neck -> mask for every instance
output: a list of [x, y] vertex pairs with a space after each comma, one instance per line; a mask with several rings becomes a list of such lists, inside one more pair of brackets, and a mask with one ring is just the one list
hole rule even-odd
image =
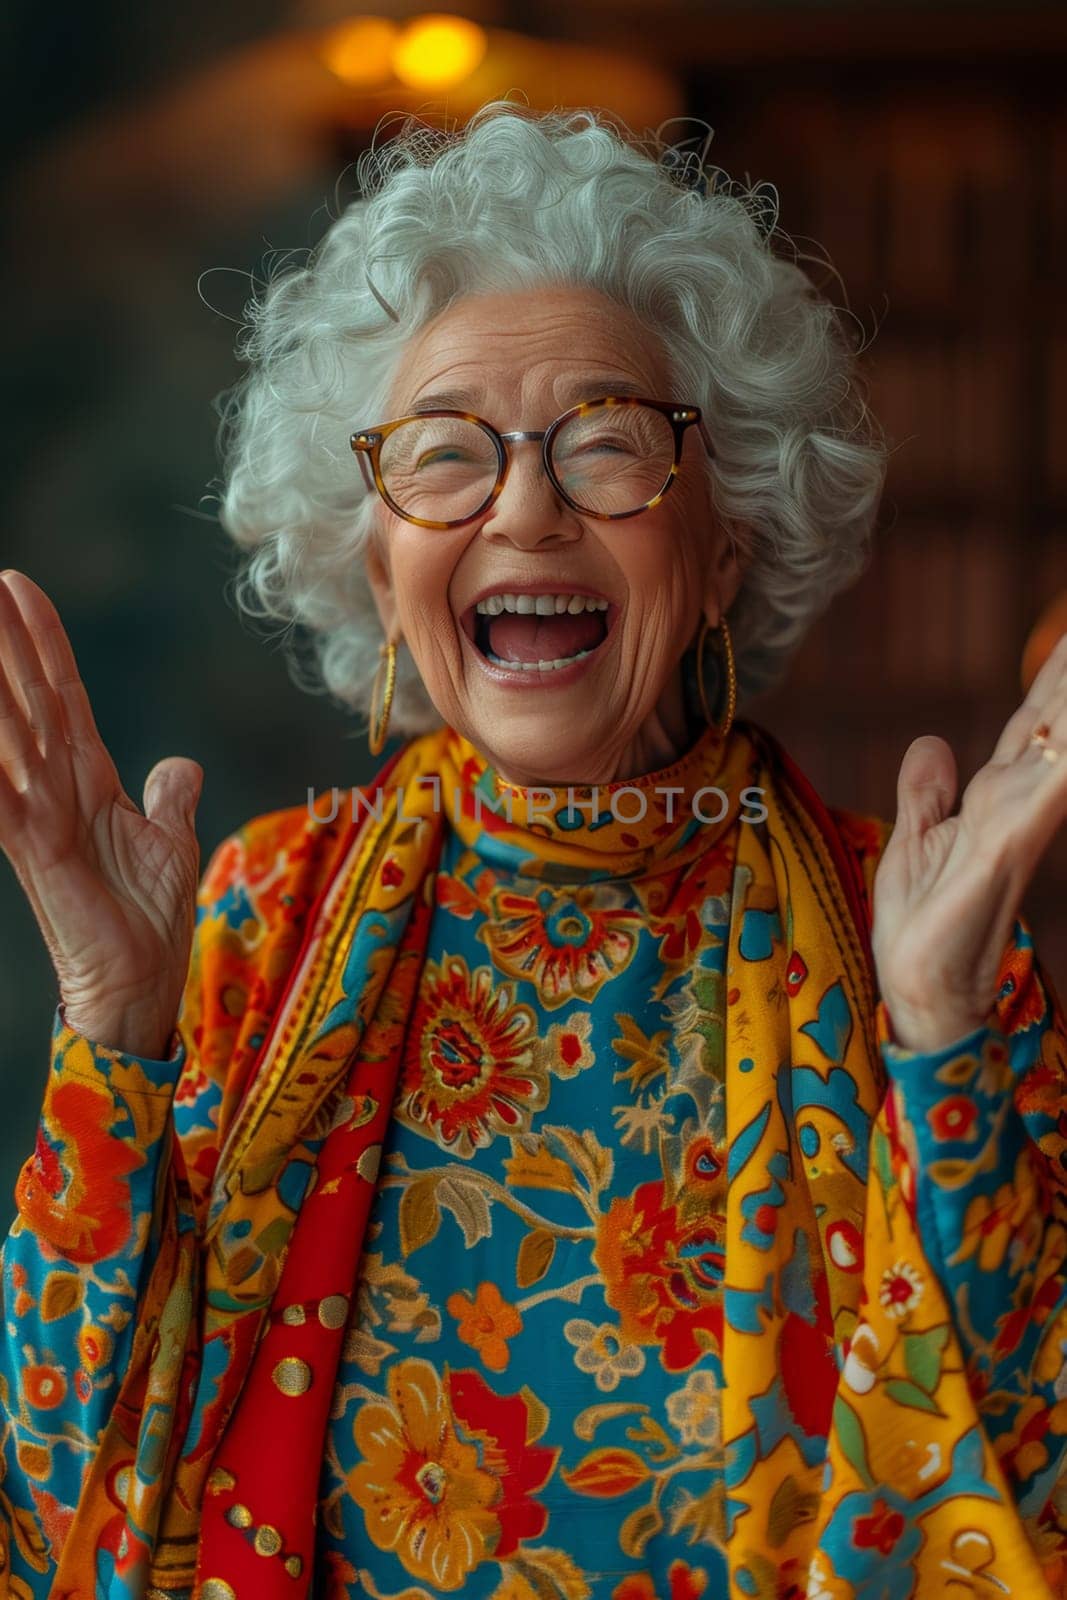
[[692, 747], [707, 726], [698, 701], [695, 705], [688, 678], [678, 670], [651, 714], [632, 737], [620, 745], [607, 739], [593, 757], [583, 763], [580, 773], [553, 773], [542, 768], [535, 770], [521, 762], [494, 764], [499, 777], [513, 787], [557, 786], [570, 784], [589, 786], [613, 784], [641, 777], [673, 764]]

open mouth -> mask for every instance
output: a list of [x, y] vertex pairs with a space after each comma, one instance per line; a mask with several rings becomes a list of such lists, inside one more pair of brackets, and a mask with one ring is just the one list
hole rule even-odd
[[615, 608], [607, 598], [593, 594], [563, 591], [543, 594], [498, 592], [485, 596], [465, 613], [462, 622], [468, 637], [492, 665], [509, 671], [548, 673], [561, 670], [587, 658], [605, 642], [614, 620]]

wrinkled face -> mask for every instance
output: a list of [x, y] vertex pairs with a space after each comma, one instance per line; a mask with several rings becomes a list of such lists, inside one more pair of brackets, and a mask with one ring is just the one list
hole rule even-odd
[[[729, 547], [711, 512], [706, 451], [696, 427], [687, 428], [679, 475], [658, 506], [611, 522], [575, 511], [560, 498], [544, 470], [538, 442], [513, 443], [510, 469], [499, 497], [474, 521], [450, 530], [424, 529], [403, 520], [380, 501], [366, 565], [386, 635], [409, 648], [431, 699], [444, 720], [468, 738], [501, 774], [517, 783], [604, 783], [658, 769], [687, 747], [679, 664], [705, 613], [713, 626], [735, 594], [739, 576]], [[676, 402], [699, 402], [696, 396], [675, 394], [661, 343], [624, 308], [592, 289], [544, 286], [533, 291], [472, 295], [457, 301], [410, 340], [395, 375], [385, 416], [368, 421], [385, 421], [435, 405], [470, 411], [502, 431], [544, 429], [577, 401], [617, 392]]]

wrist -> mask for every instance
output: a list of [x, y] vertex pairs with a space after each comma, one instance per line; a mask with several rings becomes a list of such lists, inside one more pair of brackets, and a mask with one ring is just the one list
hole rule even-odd
[[925, 1008], [907, 1005], [883, 995], [889, 1043], [901, 1049], [918, 1054], [935, 1054], [988, 1024], [990, 1012], [979, 1013], [975, 1008], [945, 1006]]
[[75, 1003], [68, 1005], [61, 1000], [59, 1006], [61, 1018], [65, 1025], [94, 1044], [118, 1053], [136, 1056], [149, 1060], [164, 1060], [168, 1058], [174, 1026], [165, 1027], [159, 1022], [157, 1009], [154, 1015], [136, 1006], [117, 1008], [113, 1010], [92, 1008], [81, 1012]]

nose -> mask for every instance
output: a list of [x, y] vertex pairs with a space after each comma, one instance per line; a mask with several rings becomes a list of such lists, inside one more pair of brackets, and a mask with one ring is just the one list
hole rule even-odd
[[509, 462], [502, 489], [484, 519], [480, 532], [484, 538], [505, 540], [520, 548], [534, 548], [544, 543], [570, 542], [581, 537], [583, 529], [580, 518], [560, 497], [545, 468], [540, 440], [508, 441]]

